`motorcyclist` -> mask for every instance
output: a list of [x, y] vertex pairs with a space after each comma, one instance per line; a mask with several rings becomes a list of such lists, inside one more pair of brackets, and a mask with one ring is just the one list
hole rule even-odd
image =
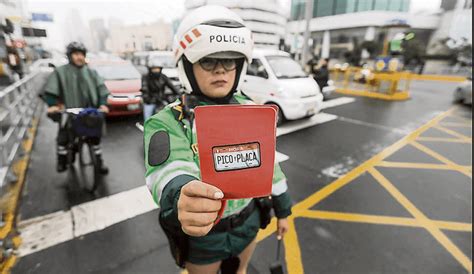
[[174, 95], [178, 95], [179, 93], [178, 89], [176, 88], [170, 80], [163, 72], [163, 68], [164, 66], [163, 61], [155, 58], [148, 59], [147, 65], [148, 69], [148, 73], [142, 77], [142, 86], [141, 90], [143, 95], [144, 108], [143, 112], [145, 121], [153, 115], [158, 107], [166, 105], [169, 103], [165, 95], [165, 88], [168, 87], [172, 91]]

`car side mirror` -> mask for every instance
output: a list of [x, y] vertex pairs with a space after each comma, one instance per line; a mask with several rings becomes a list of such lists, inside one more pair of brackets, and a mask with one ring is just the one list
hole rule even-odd
[[260, 77], [268, 79], [268, 75], [263, 66], [259, 66], [261, 67], [258, 67], [257, 72], [257, 76]]

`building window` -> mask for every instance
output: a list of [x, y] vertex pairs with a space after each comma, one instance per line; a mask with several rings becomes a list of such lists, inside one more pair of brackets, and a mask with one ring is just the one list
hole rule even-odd
[[372, 9], [373, 5], [373, 0], [365, 0], [363, 1], [358, 1], [357, 11], [360, 12], [364, 11], [368, 11]]
[[294, 0], [292, 1], [291, 10], [291, 19], [294, 20], [299, 20], [304, 19], [305, 15], [305, 0]]
[[391, 11], [400, 11], [401, 9], [402, 4], [402, 0], [391, 0], [390, 2], [389, 0], [389, 5], [388, 10]]
[[388, 10], [389, 1], [391, 0], [375, 0], [374, 3], [374, 10], [384, 11]]
[[317, 0], [316, 2], [315, 0], [313, 11], [313, 17], [320, 17], [333, 15], [333, 5], [334, 1], [321, 0]]

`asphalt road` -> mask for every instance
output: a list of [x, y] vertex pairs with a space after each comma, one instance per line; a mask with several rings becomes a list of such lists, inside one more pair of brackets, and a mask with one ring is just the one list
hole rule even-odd
[[[277, 137], [277, 151], [289, 157], [280, 164], [288, 178], [290, 194], [295, 205], [304, 205], [308, 212], [294, 219], [295, 232], [285, 243], [284, 262], [290, 273], [297, 273], [302, 269], [307, 273], [467, 273], [465, 263], [472, 261], [470, 244], [472, 239], [471, 178], [464, 173], [470, 173], [472, 140], [471, 128], [467, 126], [472, 114], [471, 107], [460, 106], [444, 118], [460, 136], [436, 128], [429, 121], [453, 108], [452, 97], [453, 83], [418, 81], [412, 83], [410, 100], [402, 102], [389, 102], [358, 97], [352, 102], [323, 110], [326, 116], [336, 118]], [[110, 170], [104, 184], [94, 195], [84, 192], [80, 184], [67, 175], [55, 173], [54, 140], [57, 126], [43, 116], [40, 122], [28, 172], [20, 213], [26, 232], [33, 223], [40, 223], [48, 232], [24, 233], [24, 241], [36, 241], [14, 267], [13, 273], [179, 273], [170, 256], [166, 239], [157, 222], [158, 209], [132, 205], [132, 201], [149, 200], [143, 192], [144, 176], [142, 134], [134, 125], [141, 117], [133, 117], [109, 120], [107, 124], [107, 134], [103, 140], [104, 159]], [[455, 163], [451, 169], [429, 168], [425, 169], [377, 167], [375, 173], [357, 167], [424, 125], [430, 126], [424, 134], [430, 138], [442, 138], [467, 137], [460, 142], [427, 142], [422, 144]], [[276, 254], [276, 237], [272, 234], [259, 243], [249, 268], [249, 273], [266, 273]], [[439, 158], [434, 159], [411, 144], [400, 148], [384, 161], [412, 163], [440, 164]], [[358, 173], [348, 185], [323, 194], [338, 184], [344, 175], [352, 172]], [[439, 224], [443, 228], [422, 226], [418, 221], [424, 216], [432, 220], [451, 222]], [[378, 171], [400, 192], [389, 192], [390, 188], [382, 183]], [[297, 123], [305, 123], [309, 121], [298, 121], [285, 125], [290, 128]], [[316, 203], [311, 203], [306, 199], [314, 194]], [[310, 218], [310, 211], [319, 216]], [[79, 222], [84, 214], [84, 223]], [[442, 230], [442, 236], [435, 231]]]

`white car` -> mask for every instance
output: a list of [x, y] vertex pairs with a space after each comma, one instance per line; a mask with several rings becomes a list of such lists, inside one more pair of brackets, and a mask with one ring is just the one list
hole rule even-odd
[[469, 77], [457, 87], [454, 93], [454, 98], [455, 102], [459, 102], [465, 104], [472, 105], [472, 77]]
[[252, 64], [249, 65], [242, 87], [243, 92], [258, 104], [275, 104], [279, 106], [278, 123], [280, 124], [285, 120], [293, 120], [311, 116], [321, 111], [323, 99], [320, 89], [314, 79], [306, 74], [300, 64], [293, 60], [288, 53], [282, 51], [269, 49], [254, 49]]
[[68, 62], [67, 58], [62, 57], [64, 58], [55, 58], [39, 59], [34, 62], [33, 63], [29, 68], [31, 72], [42, 71], [53, 71], [54, 68], [57, 67], [67, 64]]

